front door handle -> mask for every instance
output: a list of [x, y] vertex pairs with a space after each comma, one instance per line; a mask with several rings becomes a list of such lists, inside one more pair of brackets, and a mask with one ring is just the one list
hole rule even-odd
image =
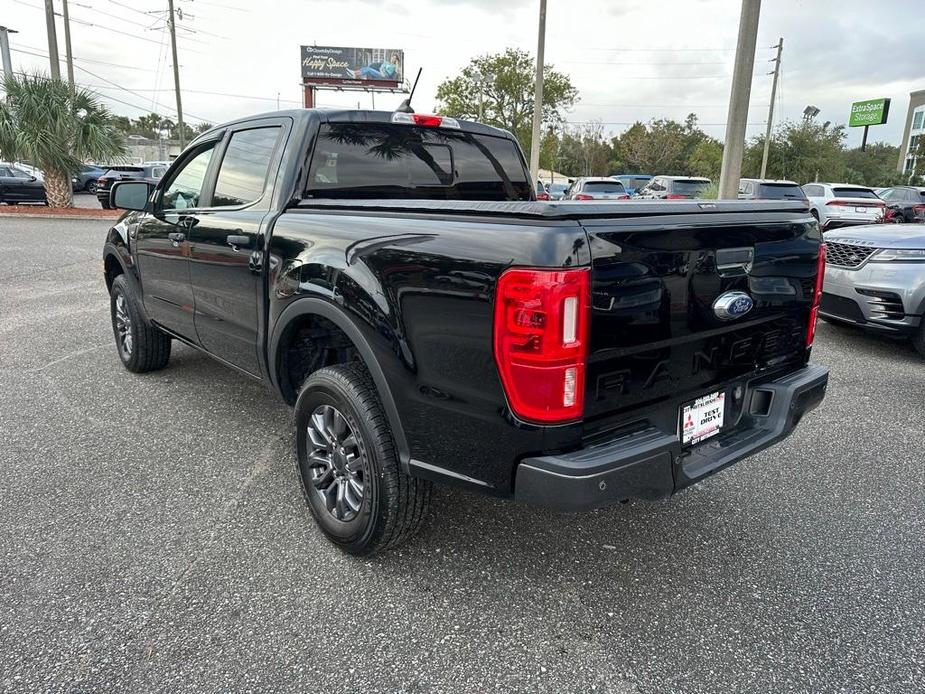
[[228, 235], [226, 239], [227, 244], [232, 247], [232, 249], [236, 251], [240, 248], [248, 248], [251, 244], [251, 237], [246, 235]]
[[176, 247], [186, 239], [185, 234], [181, 232], [172, 232], [167, 235], [169, 240], [173, 243], [174, 247]]

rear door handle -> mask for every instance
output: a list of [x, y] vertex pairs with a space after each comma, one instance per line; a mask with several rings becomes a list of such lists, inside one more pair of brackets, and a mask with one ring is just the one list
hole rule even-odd
[[248, 248], [251, 244], [251, 237], [246, 235], [229, 235], [226, 239], [227, 244], [232, 247], [232, 249], [236, 251], [240, 248]]
[[170, 232], [167, 236], [170, 241], [176, 246], [185, 240], [185, 234], [181, 232]]

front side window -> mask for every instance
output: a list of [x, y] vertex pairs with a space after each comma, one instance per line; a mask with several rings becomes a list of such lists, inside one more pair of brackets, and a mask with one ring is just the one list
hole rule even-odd
[[215, 144], [214, 142], [207, 145], [185, 162], [181, 168], [172, 175], [172, 179], [167, 185], [162, 196], [161, 208], [168, 210], [181, 210], [199, 207], [203, 186]]
[[372, 198], [486, 200], [529, 200], [533, 198], [532, 188], [516, 144], [507, 138], [449, 130], [388, 123], [332, 123], [322, 126], [311, 162], [307, 196], [314, 198]]
[[232, 134], [221, 163], [211, 204], [213, 207], [238, 206], [255, 202], [262, 197], [269, 169], [280, 131], [278, 126], [238, 131]]

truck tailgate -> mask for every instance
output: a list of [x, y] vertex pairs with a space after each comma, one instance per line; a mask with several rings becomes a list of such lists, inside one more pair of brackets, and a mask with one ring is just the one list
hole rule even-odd
[[[592, 262], [592, 310], [586, 386], [585, 437], [635, 424], [656, 425], [668, 434], [675, 429], [678, 416], [677, 404], [728, 389], [726, 423], [736, 420], [735, 386], [764, 373], [777, 372], [805, 364], [809, 356], [805, 341], [814, 288], [820, 240], [818, 229], [809, 215], [770, 210], [766, 212], [732, 213], [666, 214], [632, 218], [582, 220], [589, 239]], [[721, 316], [714, 303], [722, 296], [735, 291], [747, 293], [754, 306], [738, 317]]]

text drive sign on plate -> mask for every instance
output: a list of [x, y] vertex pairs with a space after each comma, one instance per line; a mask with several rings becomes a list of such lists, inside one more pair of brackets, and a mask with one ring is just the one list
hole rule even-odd
[[696, 444], [718, 433], [723, 426], [725, 406], [725, 392], [716, 392], [699, 398], [693, 402], [683, 406], [681, 415], [682, 429], [682, 444]]

